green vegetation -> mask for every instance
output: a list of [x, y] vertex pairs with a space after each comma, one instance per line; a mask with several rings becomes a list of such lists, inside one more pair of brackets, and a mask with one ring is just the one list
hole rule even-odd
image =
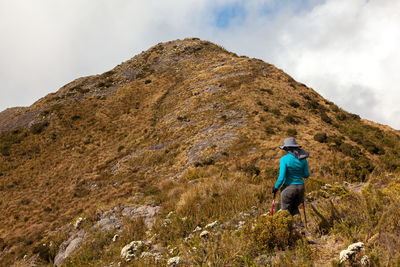
[[300, 118], [298, 116], [291, 114], [287, 114], [289, 115], [285, 116], [284, 121], [291, 124], [299, 124], [300, 122]]
[[276, 133], [273, 127], [268, 125], [268, 126], [265, 127], [265, 132], [270, 135], [274, 135]]
[[282, 211], [273, 216], [262, 216], [252, 225], [247, 226], [242, 232], [243, 236], [243, 239], [249, 238], [250, 240], [248, 250], [255, 256], [278, 249], [283, 250], [292, 247], [298, 240], [302, 238], [300, 233], [295, 230], [293, 218], [288, 211]]
[[296, 129], [292, 128], [290, 128], [286, 131], [288, 135], [288, 136], [295, 137], [296, 137], [298, 133]]
[[316, 133], [318, 134], [314, 135], [314, 140], [315, 140], [321, 143], [326, 143], [328, 139], [327, 136], [327, 134], [325, 133]]
[[271, 110], [271, 114], [272, 112], [275, 116], [279, 117], [281, 115], [281, 111], [279, 109], [275, 108]]
[[327, 122], [325, 123], [331, 124], [332, 122], [331, 118], [325, 113], [327, 112], [321, 111], [321, 113], [320, 113], [322, 121]]
[[293, 108], [297, 108], [300, 107], [300, 104], [297, 102], [293, 100], [290, 100], [289, 103], [289, 105], [293, 107]]

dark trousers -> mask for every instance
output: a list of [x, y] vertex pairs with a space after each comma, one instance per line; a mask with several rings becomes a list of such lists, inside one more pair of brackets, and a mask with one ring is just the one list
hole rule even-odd
[[300, 204], [304, 202], [304, 196], [305, 188], [304, 184], [296, 184], [298, 185], [293, 185], [283, 186], [281, 192], [281, 209], [284, 210], [288, 210], [292, 216], [296, 215], [300, 215], [300, 212], [298, 208]]

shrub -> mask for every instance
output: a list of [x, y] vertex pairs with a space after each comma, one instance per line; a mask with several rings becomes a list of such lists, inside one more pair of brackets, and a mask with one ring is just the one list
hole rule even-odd
[[187, 116], [188, 115], [183, 115], [185, 116], [178, 116], [177, 119], [178, 120], [182, 122], [189, 122], [190, 121]]
[[42, 112], [41, 110], [40, 116], [42, 117], [46, 116], [50, 114], [50, 111], [48, 110], [43, 110]]
[[297, 130], [292, 128], [291, 128], [287, 130], [287, 134], [290, 136], [297, 136]]
[[27, 198], [23, 198], [21, 201], [22, 206], [23, 205], [27, 205], [30, 204], [31, 200], [32, 199]]
[[330, 102], [331, 108], [332, 111], [337, 113], [338, 112], [340, 111], [339, 107], [331, 103]]
[[370, 140], [367, 139], [362, 141], [362, 144], [367, 151], [372, 154], [376, 154], [381, 155], [385, 153], [384, 149], [378, 146]]
[[244, 239], [249, 240], [249, 247], [256, 255], [260, 253], [266, 252], [270, 252], [277, 248], [282, 250], [290, 247], [296, 244], [297, 240], [301, 239], [301, 234], [297, 232], [294, 228], [293, 223], [293, 219], [287, 210], [276, 213], [274, 216], [262, 216], [257, 220], [253, 226], [246, 226], [242, 232]]
[[52, 208], [50, 207], [45, 207], [43, 210], [43, 211], [48, 213], [52, 211]]
[[324, 112], [321, 112], [320, 117], [321, 115], [321, 119], [325, 122], [329, 124], [333, 123], [332, 122], [331, 118]]
[[11, 148], [9, 144], [1, 144], [0, 147], [0, 153], [4, 156], [6, 156], [4, 157], [10, 156], [10, 150]]
[[224, 151], [220, 154], [223, 156], [229, 156], [229, 153], [225, 151]]
[[275, 131], [273, 127], [271, 126], [267, 126], [265, 127], [265, 131], [267, 134], [271, 134], [271, 135], [275, 134]]
[[360, 120], [361, 119], [359, 115], [350, 113], [350, 117], [355, 120]]
[[239, 169], [240, 170], [250, 175], [251, 176], [256, 175], [257, 177], [260, 173], [260, 169], [257, 167], [256, 167], [254, 163], [250, 163], [252, 164], [245, 164], [244, 166], [240, 166]]
[[279, 115], [280, 117], [281, 113], [279, 109], [275, 108], [270, 111], [274, 114], [274, 115], [278, 117]]
[[344, 138], [343, 136], [331, 135], [333, 136], [328, 136], [327, 138], [327, 142], [331, 144], [332, 145], [339, 147], [343, 142]]
[[326, 143], [328, 138], [327, 139], [327, 134], [325, 133], [316, 133], [318, 134], [314, 135], [314, 140], [319, 142], [322, 143]]
[[263, 92], [267, 92], [268, 94], [273, 95], [273, 91], [271, 89], [261, 88], [260, 90]]
[[33, 254], [38, 254], [40, 259], [44, 260], [45, 262], [49, 263], [53, 260], [52, 256], [53, 257], [49, 248], [46, 244], [40, 244], [33, 248]]
[[316, 100], [312, 99], [309, 97], [305, 99], [309, 99], [308, 100], [305, 105], [308, 109], [314, 110], [321, 109], [321, 105]]
[[97, 85], [97, 87], [105, 87], [106, 84], [103, 82], [99, 82]]
[[82, 117], [79, 115], [73, 115], [72, 117], [71, 115], [71, 120], [75, 121], [76, 120], [80, 119]]
[[290, 114], [288, 114], [284, 119], [284, 121], [292, 124], [299, 124], [300, 122], [299, 118], [297, 116]]
[[[301, 95], [304, 99], [309, 100], [311, 100], [311, 97], [310, 96], [303, 93], [301, 93]], [[305, 84], [304, 86], [306, 87]]]
[[339, 147], [339, 151], [346, 155], [354, 158], [358, 158], [360, 156], [361, 150], [359, 148], [348, 143], [342, 143]]
[[50, 124], [46, 121], [42, 122], [40, 122], [33, 124], [30, 128], [31, 133], [35, 134], [39, 134]]
[[212, 158], [208, 158], [202, 161], [202, 164], [206, 166], [207, 165], [213, 165], [215, 162], [216, 161]]
[[194, 165], [196, 167], [201, 167], [205, 166], [212, 165], [216, 162], [215, 161], [213, 158], [209, 158], [205, 159], [199, 162], [195, 162]]
[[2, 250], [6, 248], [6, 244], [3, 238], [0, 238], [0, 251], [4, 251]]
[[364, 182], [369, 174], [374, 170], [374, 167], [367, 158], [363, 157], [361, 158], [352, 160], [348, 163], [348, 167], [345, 171], [345, 175], [354, 181], [358, 181]]
[[350, 139], [355, 142], [363, 146], [369, 153], [374, 154], [382, 155], [385, 154], [385, 150], [380, 146], [371, 141], [372, 137], [368, 136], [368, 129], [363, 128], [359, 127], [355, 124], [348, 132]]
[[394, 155], [391, 155], [387, 154], [381, 157], [381, 162], [383, 163], [384, 169], [388, 170], [389, 171], [395, 171], [400, 165], [400, 161], [398, 157]]
[[55, 140], [57, 136], [55, 133], [51, 133], [50, 135], [50, 139], [53, 140]]
[[297, 108], [301, 105], [299, 103], [293, 100], [292, 99], [289, 103], [289, 105], [295, 108]]
[[343, 121], [347, 119], [347, 117], [345, 113], [338, 113], [336, 116], [337, 119], [341, 121]]

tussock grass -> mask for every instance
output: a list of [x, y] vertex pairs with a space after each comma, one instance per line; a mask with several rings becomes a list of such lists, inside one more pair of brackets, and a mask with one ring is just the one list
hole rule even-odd
[[[203, 226], [213, 220], [230, 221], [236, 225], [240, 220], [237, 213], [250, 211], [254, 205], [257, 211], [254, 216], [266, 211], [270, 198], [268, 194], [278, 174], [279, 159], [284, 153], [277, 148], [286, 136], [295, 135], [301, 145], [312, 154], [309, 160], [311, 173], [325, 183], [348, 181], [367, 181], [371, 177], [378, 177], [387, 171], [396, 172], [400, 163], [398, 155], [400, 138], [398, 132], [361, 119], [336, 107], [309, 88], [297, 82], [277, 68], [259, 60], [239, 57], [214, 44], [194, 39], [187, 39], [157, 45], [106, 73], [78, 79], [40, 100], [29, 109], [39, 110], [41, 119], [30, 128], [18, 128], [0, 133], [0, 220], [2, 224], [0, 236], [8, 253], [0, 259], [1, 264], [9, 265], [27, 254], [32, 255], [33, 248], [46, 241], [47, 233], [70, 223], [79, 216], [89, 216], [88, 222], [94, 223], [96, 210], [105, 207], [110, 208], [120, 204], [142, 204], [161, 205], [163, 210], [153, 231], [160, 233], [157, 239], [161, 244], [178, 246], [183, 255], [193, 255], [192, 263], [197, 264], [212, 260], [222, 265], [250, 265], [252, 260], [243, 251], [242, 240], [231, 234], [234, 226], [222, 231], [215, 246], [195, 238], [209, 253], [191, 252], [182, 241], [198, 225]], [[103, 255], [90, 255], [87, 246], [75, 260], [77, 266], [104, 260]], [[163, 228], [164, 216], [170, 211], [175, 211], [170, 228]], [[99, 236], [98, 250], [112, 249], [112, 245]], [[332, 233], [339, 221], [333, 218], [326, 231]], [[309, 182], [308, 190], [319, 190], [323, 184]], [[116, 261], [118, 253], [114, 251], [104, 259]], [[372, 228], [380, 223], [365, 214]], [[293, 255], [308, 254], [303, 246]], [[325, 218], [324, 206], [314, 205]], [[324, 136], [314, 139], [317, 133], [326, 133], [326, 141]], [[337, 207], [340, 215], [347, 207]], [[133, 200], [135, 194], [144, 194], [140, 198]], [[379, 229], [384, 228], [386, 220], [381, 222]], [[313, 225], [317, 230], [317, 216]], [[393, 237], [386, 235], [383, 239], [388, 240]], [[289, 262], [290, 256], [281, 258]], [[141, 233], [136, 238], [146, 238]], [[372, 190], [372, 195], [379, 194]]]

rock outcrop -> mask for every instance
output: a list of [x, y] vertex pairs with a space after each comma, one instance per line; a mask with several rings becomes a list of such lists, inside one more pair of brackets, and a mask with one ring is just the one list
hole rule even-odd
[[54, 266], [61, 266], [64, 261], [77, 249], [81, 246], [85, 238], [86, 234], [86, 232], [82, 229], [77, 232], [71, 235], [69, 239], [61, 244], [57, 254], [56, 255], [54, 259]]

